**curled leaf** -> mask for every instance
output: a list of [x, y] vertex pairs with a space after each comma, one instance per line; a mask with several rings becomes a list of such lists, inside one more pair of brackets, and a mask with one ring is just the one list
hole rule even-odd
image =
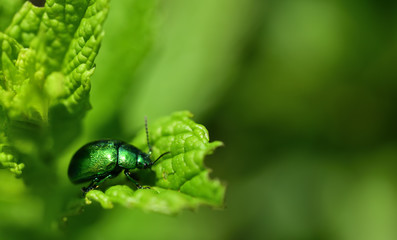
[[[89, 201], [97, 201], [105, 208], [111, 208], [114, 206], [108, 202], [117, 203], [130, 208], [138, 208], [148, 211], [157, 212], [167, 214], [174, 214], [186, 208], [191, 209], [195, 209], [202, 204], [215, 207], [222, 207], [224, 202], [225, 186], [218, 180], [210, 179], [209, 174], [210, 170], [204, 166], [204, 160], [205, 156], [212, 153], [214, 149], [222, 145], [220, 141], [210, 142], [208, 132], [204, 126], [196, 123], [189, 118], [193, 115], [188, 112], [177, 112], [170, 116], [161, 119], [152, 125], [150, 125], [150, 138], [153, 145], [153, 159], [165, 152], [171, 152], [162, 158], [157, 165], [153, 165], [154, 179], [153, 184], [150, 189], [139, 189], [134, 191], [130, 187], [123, 185], [112, 186], [104, 193], [97, 190], [87, 193], [86, 198]], [[147, 150], [145, 133], [143, 130], [134, 141], [134, 145]], [[145, 183], [150, 175], [147, 171], [140, 171], [135, 174]]]

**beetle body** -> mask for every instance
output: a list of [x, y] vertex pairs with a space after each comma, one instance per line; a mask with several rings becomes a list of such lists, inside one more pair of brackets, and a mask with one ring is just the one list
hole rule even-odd
[[134, 146], [118, 140], [99, 140], [87, 144], [82, 147], [76, 152], [71, 161], [69, 166], [68, 173], [69, 179], [74, 183], [82, 183], [98, 178], [106, 177], [110, 174], [117, 175], [124, 169], [146, 168], [152, 165], [151, 164], [150, 155], [144, 153]]
[[71, 182], [76, 184], [91, 181], [90, 186], [81, 188], [84, 193], [96, 188], [107, 179], [115, 177], [123, 170], [126, 177], [132, 181], [138, 188], [142, 188], [136, 180], [134, 179], [130, 170], [137, 169], [144, 169], [149, 168], [155, 164], [161, 157], [171, 152], [166, 152], [160, 155], [155, 161], [151, 162], [151, 155], [152, 149], [149, 140], [149, 136], [147, 124], [147, 120], [145, 117], [145, 125], [147, 141], [149, 152], [145, 153], [131, 145], [122, 141], [109, 139], [110, 140], [100, 140], [88, 143], [79, 149], [73, 156], [68, 169], [68, 176]]
[[99, 140], [87, 144], [82, 147], [76, 152], [71, 161], [68, 170], [68, 176], [71, 182], [77, 184], [92, 181], [90, 185], [86, 188], [82, 188], [83, 192], [86, 192], [99, 186], [99, 184], [110, 178], [117, 176], [123, 169], [126, 176], [135, 183], [138, 188], [142, 187], [133, 179], [129, 170], [136, 169], [143, 169], [151, 167], [155, 163], [150, 160], [150, 155], [129, 144], [118, 140]]

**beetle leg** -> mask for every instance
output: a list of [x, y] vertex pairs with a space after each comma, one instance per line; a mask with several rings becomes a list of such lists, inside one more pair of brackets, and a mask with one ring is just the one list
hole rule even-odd
[[128, 179], [132, 181], [135, 184], [138, 189], [150, 189], [150, 187], [143, 187], [133, 178], [132, 173], [126, 170], [125, 169], [124, 173]]
[[80, 190], [82, 190], [84, 194], [91, 190], [96, 188], [97, 187], [96, 182], [100, 181], [98, 180], [100, 179], [97, 178], [93, 179], [91, 183], [86, 187], [82, 187], [82, 189]]
[[111, 174], [109, 175], [108, 175], [103, 178], [102, 179], [98, 178], [93, 179], [89, 186], [85, 187], [84, 187], [81, 189], [85, 195], [88, 191], [98, 188], [100, 184], [104, 182], [106, 180], [113, 177], [113, 175]]

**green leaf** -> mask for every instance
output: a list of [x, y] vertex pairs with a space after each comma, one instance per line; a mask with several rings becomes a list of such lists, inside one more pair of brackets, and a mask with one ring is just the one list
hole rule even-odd
[[12, 37], [20, 43], [25, 47], [29, 47], [32, 40], [36, 37], [40, 27], [40, 23], [45, 10], [44, 8], [40, 8], [36, 7], [29, 2], [25, 2], [25, 3], [19, 11], [14, 17], [9, 27], [7, 28], [6, 33], [11, 37]]
[[[177, 112], [170, 116], [162, 118], [152, 125], [149, 126], [151, 142], [153, 146], [153, 160], [162, 153], [169, 151], [171, 153], [164, 156], [157, 164], [152, 167], [154, 174], [154, 183], [150, 189], [145, 189], [133, 190], [127, 186], [123, 185], [118, 185], [111, 187], [104, 192], [98, 190], [94, 190], [87, 193], [86, 200], [88, 204], [93, 201], [98, 202], [105, 208], [113, 208], [114, 202], [130, 208], [138, 208], [148, 211], [157, 212], [167, 214], [174, 214], [185, 208], [194, 209], [203, 204], [215, 207], [222, 207], [224, 202], [225, 186], [218, 180], [214, 180], [209, 177], [210, 169], [206, 168], [203, 163], [205, 156], [212, 153], [214, 149], [222, 145], [220, 141], [210, 142], [208, 132], [204, 126], [196, 123], [191, 120], [192, 115], [188, 112]], [[134, 145], [143, 150], [148, 150], [145, 133], [141, 131], [133, 142]], [[150, 175], [148, 171], [141, 171], [136, 173], [142, 183]]]
[[[54, 159], [52, 155], [60, 153], [80, 132], [82, 118], [90, 107], [89, 99], [90, 79], [94, 71], [94, 61], [97, 55], [103, 36], [103, 25], [109, 9], [109, 0], [47, 0], [43, 8], [33, 6], [30, 2], [26, 2], [14, 17], [10, 25], [4, 33], [0, 33], [0, 53], [1, 57], [0, 66], [0, 146], [5, 146], [0, 148], [0, 167], [10, 168], [14, 172], [19, 173], [24, 161], [43, 161], [47, 159]], [[13, 155], [3, 149], [12, 149]]]
[[[7, 149], [7, 145], [5, 144], [0, 144], [0, 169], [3, 168], [4, 168], [8, 169], [18, 177], [22, 174], [22, 169], [26, 166], [22, 163], [18, 163], [17, 159], [15, 159], [15, 155], [11, 152], [13, 151], [10, 152], [10, 149]], [[2, 135], [1, 137], [0, 135], [1, 142], [5, 142], [4, 139], [4, 135]]]

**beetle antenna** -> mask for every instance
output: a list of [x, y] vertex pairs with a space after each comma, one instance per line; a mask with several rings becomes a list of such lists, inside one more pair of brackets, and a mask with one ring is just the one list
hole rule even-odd
[[152, 165], [153, 165], [162, 157], [167, 154], [172, 153], [170, 152], [166, 152], [162, 154], [153, 162], [152, 161]]
[[149, 150], [148, 154], [151, 155], [152, 151], [152, 148], [150, 144], [149, 138], [149, 134], [147, 120], [147, 116], [145, 116], [145, 126], [147, 141], [148, 146]]

